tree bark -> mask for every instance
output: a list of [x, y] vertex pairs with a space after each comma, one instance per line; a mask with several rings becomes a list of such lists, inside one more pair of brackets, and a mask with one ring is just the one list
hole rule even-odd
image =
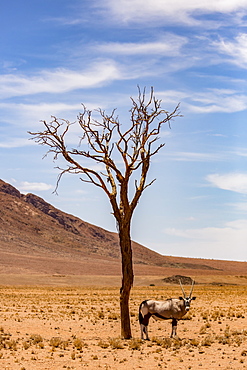
[[134, 279], [133, 269], [132, 254], [131, 240], [130, 233], [130, 223], [127, 224], [119, 225], [119, 236], [121, 252], [122, 260], [122, 285], [120, 291], [120, 301], [121, 323], [121, 337], [125, 339], [129, 339], [132, 337], [131, 332], [130, 318], [129, 309], [129, 298]]

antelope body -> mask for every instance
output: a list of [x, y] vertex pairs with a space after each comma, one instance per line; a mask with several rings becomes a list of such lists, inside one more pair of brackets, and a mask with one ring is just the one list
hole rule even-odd
[[194, 282], [193, 280], [191, 290], [189, 296], [186, 296], [182, 285], [180, 280], [180, 285], [183, 293], [183, 297], [175, 298], [171, 298], [164, 301], [146, 300], [142, 302], [139, 308], [139, 320], [141, 332], [141, 339], [144, 339], [144, 333], [147, 340], [149, 340], [148, 333], [148, 326], [149, 320], [151, 316], [157, 319], [172, 319], [172, 330], [171, 337], [175, 337], [177, 329], [177, 320], [181, 319], [189, 310], [191, 301], [196, 299], [196, 297], [191, 297], [193, 290]]

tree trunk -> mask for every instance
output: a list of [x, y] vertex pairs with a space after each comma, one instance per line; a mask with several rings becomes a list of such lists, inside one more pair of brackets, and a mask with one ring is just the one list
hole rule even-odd
[[122, 260], [122, 286], [120, 290], [120, 300], [121, 322], [121, 334], [122, 338], [126, 339], [130, 339], [132, 337], [131, 332], [130, 318], [129, 309], [129, 300], [131, 288], [133, 284], [134, 278], [133, 272], [132, 251], [130, 233], [130, 224], [120, 225], [119, 230], [119, 235], [121, 252]]

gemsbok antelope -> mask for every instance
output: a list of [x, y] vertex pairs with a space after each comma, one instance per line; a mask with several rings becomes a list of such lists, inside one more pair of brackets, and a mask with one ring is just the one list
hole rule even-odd
[[180, 280], [179, 280], [183, 295], [183, 297], [175, 298], [171, 298], [164, 301], [146, 300], [142, 302], [139, 308], [139, 320], [141, 332], [141, 339], [144, 339], [144, 333], [146, 336], [146, 340], [149, 340], [148, 331], [148, 325], [150, 317], [152, 316], [156, 319], [172, 319], [172, 327], [171, 338], [176, 336], [177, 328], [177, 320], [181, 319], [189, 310], [191, 301], [196, 299], [196, 297], [192, 297], [193, 288], [195, 283], [193, 280], [189, 296], [186, 296], [184, 289]]

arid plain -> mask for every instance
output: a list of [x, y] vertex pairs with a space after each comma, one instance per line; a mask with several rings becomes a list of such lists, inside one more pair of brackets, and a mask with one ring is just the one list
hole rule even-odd
[[196, 285], [194, 291], [197, 298], [186, 317], [178, 323], [178, 337], [170, 340], [171, 325], [170, 321], [156, 321], [151, 319], [149, 327], [150, 341], [141, 341], [138, 320], [138, 305], [146, 298], [166, 299], [168, 297], [181, 295], [179, 286], [162, 286], [134, 287], [131, 294], [130, 307], [133, 339], [124, 341], [120, 337], [120, 328], [118, 288], [112, 287], [82, 287], [0, 286], [1, 304], [0, 351], [0, 369], [22, 370], [47, 369], [51, 370], [70, 369], [175, 369], [245, 369], [247, 365], [247, 321], [246, 316], [247, 298], [245, 285], [229, 286]]

